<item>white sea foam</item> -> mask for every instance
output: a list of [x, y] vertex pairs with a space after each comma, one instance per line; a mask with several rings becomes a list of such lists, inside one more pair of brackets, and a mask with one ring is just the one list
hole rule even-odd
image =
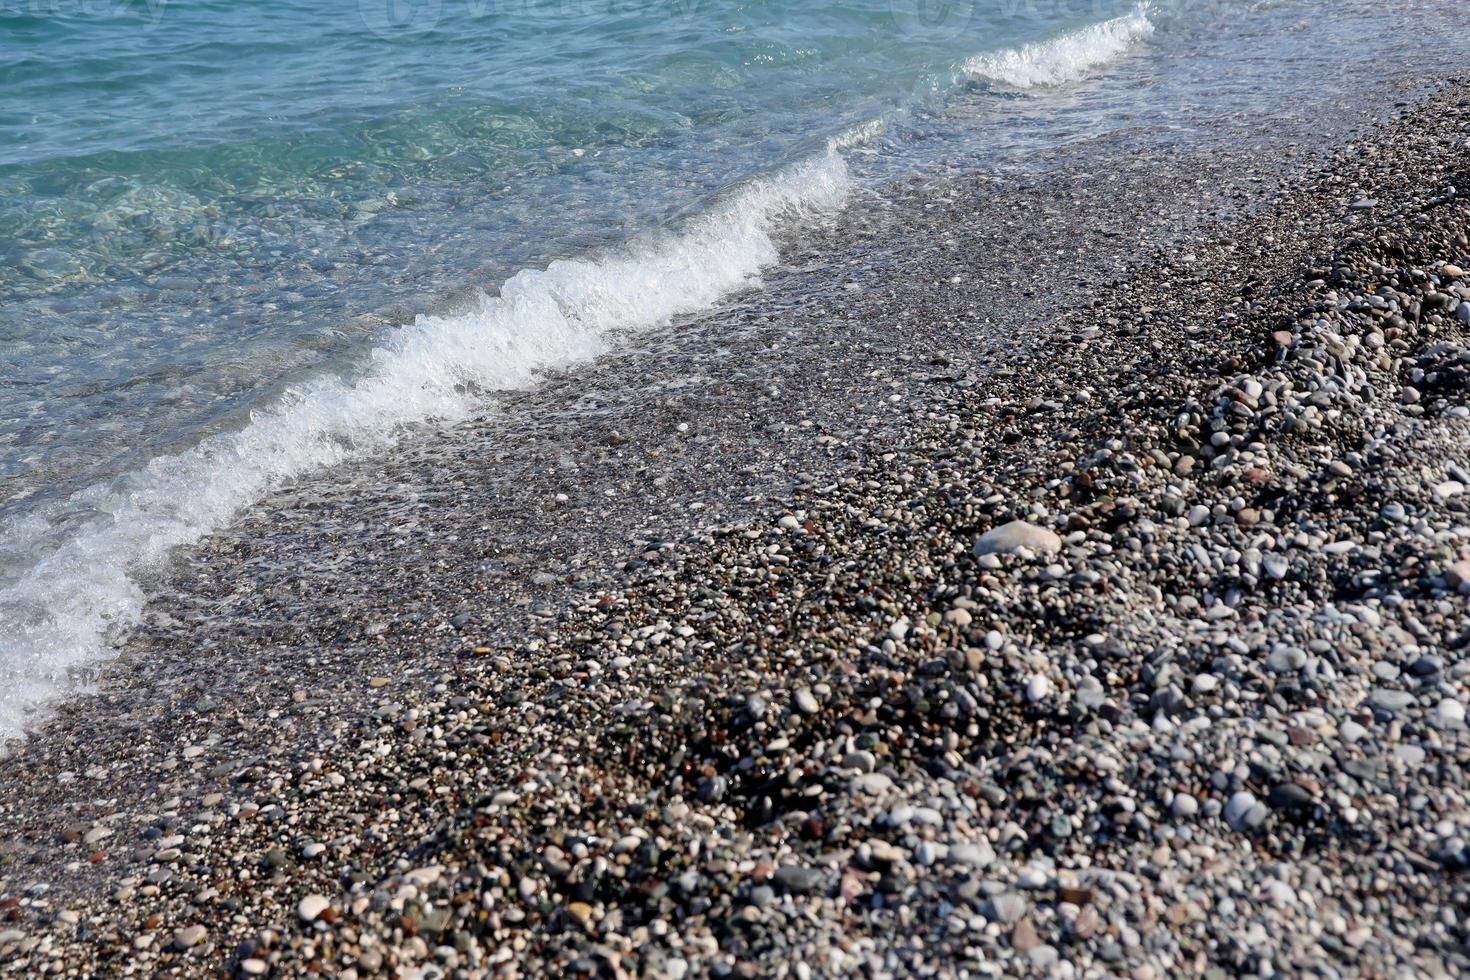
[[974, 56], [964, 64], [966, 74], [1025, 90], [1059, 86], [1080, 80], [1094, 69], [1119, 59], [1154, 32], [1148, 4], [1140, 4], [1129, 14], [1099, 23], [1044, 41]]
[[[540, 372], [565, 368], [598, 356], [622, 333], [664, 325], [675, 316], [709, 307], [754, 280], [778, 255], [772, 234], [777, 222], [840, 206], [851, 184], [836, 143], [825, 154], [747, 187], [679, 232], [594, 260], [567, 260], [517, 274], [471, 312], [452, 316], [425, 316], [388, 336], [356, 377], [322, 376], [255, 414], [241, 430], [209, 438], [187, 452], [155, 459], [140, 472], [74, 496], [65, 509], [96, 514], [0, 593], [0, 738], [18, 734], [47, 700], [76, 686], [76, 675], [107, 656], [114, 633], [141, 621], [145, 582], [172, 550], [222, 527], [240, 510], [296, 477], [329, 467], [352, 454], [390, 446], [408, 424], [460, 419], [484, 403], [474, 392], [516, 389], [532, 384]], [[34, 516], [2, 529], [12, 555], [56, 534], [54, 525]]]

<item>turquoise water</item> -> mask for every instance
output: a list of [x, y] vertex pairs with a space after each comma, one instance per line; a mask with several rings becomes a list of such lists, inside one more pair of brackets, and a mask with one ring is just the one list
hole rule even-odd
[[978, 15], [957, 26], [878, 0], [838, 5], [793, 3], [434, 0], [256, 0], [246, 3], [211, 0], [0, 0], [0, 344], [10, 368], [0, 393], [0, 498], [77, 490], [213, 428], [251, 406], [262, 391], [355, 347], [388, 322], [406, 319], [467, 288], [493, 288], [516, 270], [614, 243], [708, 205], [721, 191], [821, 147], [826, 139], [952, 85], [956, 66], [974, 52], [1040, 38], [1130, 8], [1125, 3], [1051, 5], [1046, 12]]
[[384, 451], [413, 426], [448, 423], [494, 409], [493, 396], [614, 350], [624, 337], [723, 302], [780, 259], [777, 242], [850, 205], [883, 206], [887, 182], [926, 173], [1026, 173], [1059, 144], [1087, 150], [1126, 130], [1132, 145], [1207, 150], [1270, 128], [1302, 141], [1386, 97], [1383, 88], [1410, 69], [1463, 68], [1470, 28], [1459, 1], [1429, 0], [1388, 8], [1369, 0], [1128, 0], [863, 0], [853, 3], [416, 0], [0, 0], [0, 737], [20, 731], [49, 698], [87, 684], [118, 636], [140, 620], [151, 584], [170, 556], [284, 485], [363, 452]]

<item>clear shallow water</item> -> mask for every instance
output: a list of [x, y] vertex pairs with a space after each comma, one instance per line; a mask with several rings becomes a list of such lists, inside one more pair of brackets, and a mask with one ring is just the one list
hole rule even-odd
[[[75, 490], [202, 432], [254, 403], [261, 389], [356, 347], [387, 321], [400, 321], [461, 289], [492, 288], [519, 269], [609, 245], [703, 207], [728, 187], [822, 147], [827, 138], [952, 84], [953, 68], [978, 47], [1023, 42], [1097, 18], [1092, 3], [1060, 4], [1044, 15], [996, 15], [956, 33], [896, 19], [887, 0], [841, 4], [499, 0], [257, 0], [253, 2], [10, 0], [0, 6], [0, 343], [10, 367], [0, 398], [0, 498]], [[1103, 0], [1104, 13], [1132, 3]]]
[[[141, 609], [146, 581], [172, 547], [194, 541], [282, 482], [392, 441], [405, 425], [483, 410], [483, 393], [533, 384], [538, 373], [593, 358], [621, 335], [718, 302], [777, 258], [772, 235], [828, 213], [887, 179], [950, 160], [1024, 169], [1029, 155], [1060, 142], [1145, 126], [1160, 140], [1213, 141], [1273, 113], [1303, 117], [1394, 73], [1431, 38], [1464, 42], [1453, 4], [1423, 4], [1396, 16], [1363, 4], [1280, 3], [1136, 7], [1130, 4], [798, 4], [420, 3], [81, 5], [0, 0], [0, 673], [0, 733], [17, 731], [32, 706], [79, 678]], [[1416, 33], [1363, 50], [1361, 38], [1407, 25]]]

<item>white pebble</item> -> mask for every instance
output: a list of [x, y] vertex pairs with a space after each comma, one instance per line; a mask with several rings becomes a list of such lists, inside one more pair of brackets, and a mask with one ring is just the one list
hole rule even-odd
[[309, 923], [314, 921], [331, 906], [327, 898], [319, 894], [311, 894], [301, 899], [297, 908], [297, 913], [301, 921]]

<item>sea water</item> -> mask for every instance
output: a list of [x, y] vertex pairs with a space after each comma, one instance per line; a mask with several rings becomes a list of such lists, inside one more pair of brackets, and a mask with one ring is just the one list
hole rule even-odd
[[[1216, 139], [1231, 114], [1276, 112], [1306, 82], [1327, 95], [1367, 71], [1342, 69], [1365, 32], [1408, 24], [1431, 37], [1461, 41], [1455, 4], [1431, 3], [1390, 14], [1369, 3], [1088, 0], [861, 0], [842, 4], [708, 0], [0, 0], [0, 736], [19, 732], [38, 703], [81, 682], [143, 609], [149, 583], [173, 549], [197, 540], [286, 482], [362, 452], [382, 451], [412, 425], [448, 423], [493, 404], [493, 394], [596, 357], [623, 336], [702, 310], [751, 285], [779, 255], [777, 240], [947, 153], [975, 166], [1017, 167], [1042, 148], [1134, 125]], [[1382, 49], [1377, 78], [1394, 70]]]

